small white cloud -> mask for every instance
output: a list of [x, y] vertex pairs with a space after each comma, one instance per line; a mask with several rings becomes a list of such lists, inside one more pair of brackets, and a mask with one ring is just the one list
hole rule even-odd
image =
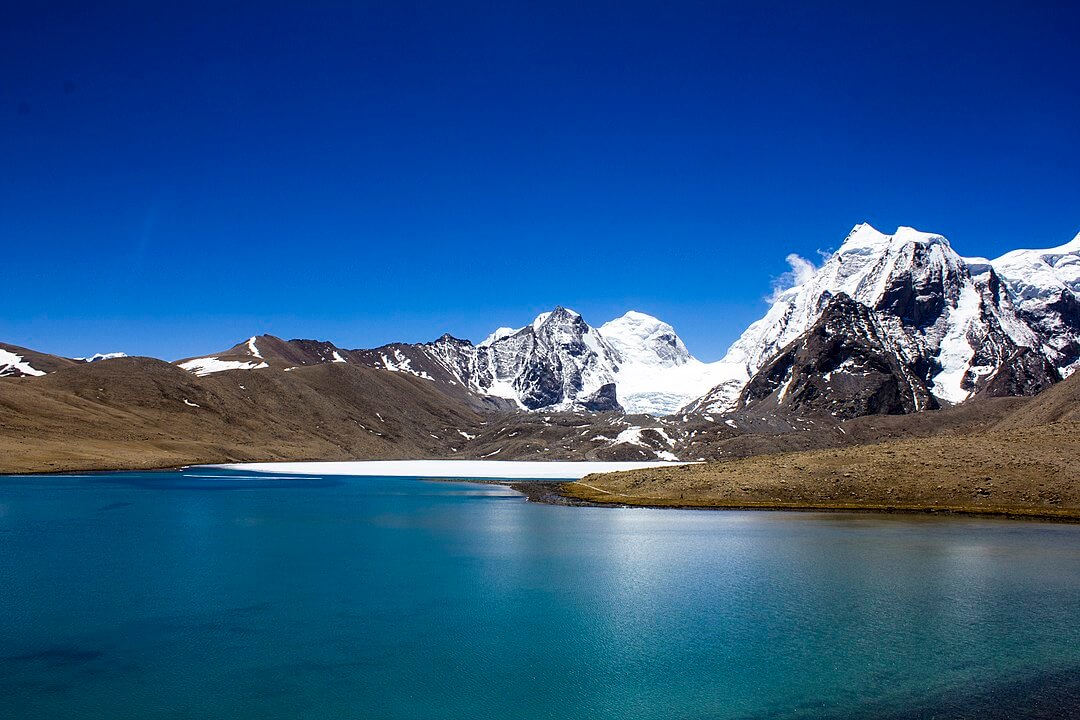
[[795, 253], [791, 253], [785, 258], [791, 269], [773, 280], [772, 287], [772, 292], [766, 300], [770, 303], [775, 303], [784, 292], [794, 287], [800, 286], [811, 279], [817, 270], [816, 266], [809, 260]]

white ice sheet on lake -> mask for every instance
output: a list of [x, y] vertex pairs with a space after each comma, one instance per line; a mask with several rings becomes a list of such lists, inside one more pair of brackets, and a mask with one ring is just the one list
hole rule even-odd
[[280, 474], [368, 476], [432, 477], [445, 478], [576, 480], [593, 473], [688, 464], [673, 462], [536, 461], [456, 460], [394, 460], [388, 461], [286, 462], [221, 464], [200, 466], [249, 472]]

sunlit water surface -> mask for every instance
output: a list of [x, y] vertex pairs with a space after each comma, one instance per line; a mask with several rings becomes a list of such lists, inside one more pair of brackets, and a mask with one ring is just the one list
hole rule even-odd
[[572, 508], [536, 505], [501, 487], [383, 478], [269, 478], [210, 470], [41, 477], [0, 477], [0, 718], [590, 718], [969, 718], [1064, 717], [1080, 715], [1080, 525], [902, 516]]

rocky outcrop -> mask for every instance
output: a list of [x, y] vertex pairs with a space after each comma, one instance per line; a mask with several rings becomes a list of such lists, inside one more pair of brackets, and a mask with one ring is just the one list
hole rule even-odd
[[1058, 370], [1051, 361], [1037, 351], [1030, 348], [1019, 348], [1008, 361], [1001, 364], [997, 371], [983, 382], [978, 390], [979, 396], [994, 397], [1034, 396], [1062, 379]]
[[739, 407], [752, 409], [757, 413], [781, 409], [795, 414], [828, 415], [838, 418], [849, 418], [872, 414], [903, 414], [938, 407], [938, 403], [915, 370], [900, 360], [894, 344], [878, 322], [873, 311], [843, 293], [830, 300], [818, 321], [802, 336], [784, 348], [751, 378], [739, 399]]
[[582, 409], [591, 412], [617, 412], [622, 410], [617, 398], [616, 383], [607, 383], [591, 395], [582, 399], [578, 403]]

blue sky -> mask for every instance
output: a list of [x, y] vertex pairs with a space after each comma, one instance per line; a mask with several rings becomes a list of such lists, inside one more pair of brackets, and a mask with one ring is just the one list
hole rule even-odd
[[70, 356], [117, 350], [172, 359], [221, 349], [254, 333], [330, 339], [347, 348], [432, 339], [445, 331], [478, 340], [498, 325], [519, 325], [558, 303], [574, 307], [595, 325], [634, 308], [671, 321], [698, 357], [715, 360], [746, 325], [765, 311], [764, 299], [791, 251], [808, 257], [838, 245], [852, 225], [865, 220], [888, 232], [901, 224], [944, 233], [961, 253], [993, 256], [1013, 247], [1059, 245], [1080, 231], [1080, 14], [1075, 3], [506, 2], [470, 3], [349, 2], [59, 3], [43, 1], [8, 6], [0, 31], [0, 239], [3, 243], [0, 340]]

